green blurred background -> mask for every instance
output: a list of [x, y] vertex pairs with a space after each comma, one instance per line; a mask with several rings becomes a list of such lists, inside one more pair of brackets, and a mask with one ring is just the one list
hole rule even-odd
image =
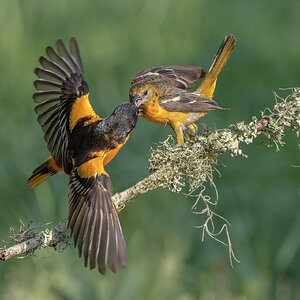
[[[37, 222], [57, 222], [67, 217], [67, 176], [59, 174], [32, 192], [25, 181], [36, 166], [49, 155], [33, 110], [34, 104], [32, 99], [34, 74], [32, 70], [38, 65], [38, 59], [48, 45], [53, 45], [57, 37], [66, 41], [73, 35], [78, 40], [85, 69], [85, 76], [91, 91], [91, 102], [99, 115], [108, 116], [116, 105], [128, 100], [129, 83], [135, 72], [147, 67], [171, 64], [200, 65], [208, 69], [223, 37], [230, 32], [237, 37], [237, 47], [220, 76], [214, 98], [222, 105], [232, 107], [230, 111], [213, 112], [200, 121], [222, 128], [242, 120], [249, 121], [265, 107], [272, 107], [274, 103], [272, 89], [285, 96], [278, 88], [299, 86], [300, 70], [300, 1], [247, 0], [153, 0], [149, 1], [129, 0], [94, 1], [64, 0], [0, 0], [0, 89], [1, 93], [0, 126], [0, 191], [1, 199], [0, 222], [0, 237], [6, 240], [10, 226], [18, 227], [20, 218], [26, 223], [33, 219]], [[49, 249], [37, 252], [36, 256], [21, 260], [14, 259], [0, 264], [0, 300], [17, 299], [176, 299], [181, 300], [204, 299], [300, 299], [300, 200], [297, 190], [300, 186], [299, 169], [291, 167], [299, 164], [298, 141], [294, 134], [288, 132], [285, 140], [287, 144], [279, 153], [258, 142], [243, 148], [249, 158], [223, 157], [222, 176], [214, 178], [221, 197], [216, 211], [231, 222], [231, 236], [235, 252], [241, 263], [231, 268], [226, 247], [209, 239], [202, 243], [200, 230], [193, 228], [202, 221], [191, 213], [192, 200], [165, 190], [157, 190], [139, 197], [123, 211], [120, 216], [128, 247], [128, 268], [115, 275], [110, 272], [104, 277], [97, 272], [85, 269], [74, 248], [68, 248], [61, 254]], [[147, 176], [148, 149], [171, 134], [172, 130], [140, 119], [129, 141], [107, 168], [113, 182], [114, 191], [121, 191]]]

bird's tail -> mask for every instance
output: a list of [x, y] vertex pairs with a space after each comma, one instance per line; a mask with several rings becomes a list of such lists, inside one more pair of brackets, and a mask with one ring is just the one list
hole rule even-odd
[[35, 169], [33, 171], [31, 176], [28, 180], [28, 183], [31, 188], [34, 189], [43, 182], [53, 175], [60, 171], [63, 171], [63, 169], [59, 168], [56, 164], [53, 158], [51, 156], [39, 166]]
[[73, 169], [70, 178], [69, 207], [69, 221], [68, 225], [74, 238], [74, 245], [78, 247], [79, 251], [79, 256], [84, 255], [85, 266], [90, 265], [90, 269], [94, 269], [98, 264], [98, 270], [104, 275], [107, 265], [114, 273], [118, 272], [119, 267], [126, 267], [126, 246], [117, 212], [111, 198], [112, 192], [112, 187], [110, 179], [103, 169], [91, 177], [81, 177], [80, 173], [84, 171], [89, 163], [87, 162], [78, 167]]
[[208, 73], [195, 93], [198, 93], [210, 99], [212, 99], [216, 84], [217, 78], [219, 74], [229, 58], [236, 44], [236, 40], [234, 36], [230, 34], [229, 36], [225, 36], [225, 37], [221, 44], [214, 60], [210, 68]]

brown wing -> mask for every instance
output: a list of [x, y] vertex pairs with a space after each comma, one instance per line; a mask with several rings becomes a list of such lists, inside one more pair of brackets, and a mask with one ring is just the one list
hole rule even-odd
[[126, 267], [126, 247], [125, 242], [117, 213], [111, 199], [112, 189], [110, 178], [105, 172], [103, 168], [103, 157], [99, 156], [98, 157], [87, 161], [78, 167], [73, 169], [70, 178], [69, 207], [69, 226], [73, 235], [75, 244], [79, 250], [79, 256], [84, 255], [85, 266], [87, 266], [89, 261], [90, 269], [95, 268], [97, 264], [99, 271], [104, 275], [107, 265], [114, 273], [118, 272], [119, 267]]
[[204, 112], [211, 111], [217, 109], [221, 109], [225, 110], [230, 109], [219, 105], [213, 100], [207, 98], [200, 94], [190, 93], [184, 91], [180, 91], [180, 92], [173, 94], [171, 98], [165, 98], [159, 99], [159, 105], [163, 108], [169, 111], [192, 112]]
[[93, 110], [89, 102], [88, 95], [89, 90], [87, 84], [84, 80], [83, 68], [78, 47], [75, 38], [70, 38], [70, 54], [66, 49], [61, 39], [56, 42], [58, 53], [56, 53], [52, 47], [47, 47], [46, 52], [49, 58], [41, 57], [39, 61], [44, 69], [36, 68], [35, 72], [40, 79], [34, 82], [37, 92], [33, 94], [34, 101], [39, 104], [35, 107], [35, 111], [38, 116], [38, 121], [44, 132], [44, 138], [47, 143], [48, 148], [57, 165], [68, 173], [71, 171], [72, 166], [71, 157], [68, 149], [69, 135], [79, 119], [84, 118], [98, 118]]
[[175, 66], [163, 66], [146, 69], [141, 71], [134, 76], [131, 83], [132, 85], [136, 84], [139, 80], [145, 80], [149, 76], [153, 77], [153, 75], [161, 76], [166, 77], [172, 80], [175, 86], [182, 89], [188, 89], [192, 88], [193, 82], [205, 76], [205, 71], [201, 67], [191, 66], [179, 66], [173, 65]]

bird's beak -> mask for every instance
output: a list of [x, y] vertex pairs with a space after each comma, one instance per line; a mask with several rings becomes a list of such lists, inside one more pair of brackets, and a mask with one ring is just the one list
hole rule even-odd
[[135, 94], [133, 100], [134, 103], [138, 108], [141, 103], [143, 99], [139, 94]]

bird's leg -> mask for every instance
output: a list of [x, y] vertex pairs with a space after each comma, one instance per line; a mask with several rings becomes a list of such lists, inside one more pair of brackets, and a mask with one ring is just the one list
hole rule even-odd
[[198, 126], [194, 123], [191, 124], [187, 126], [187, 127], [185, 138], [188, 140], [195, 141], [197, 137], [198, 130]]
[[198, 127], [195, 123], [191, 123], [193, 124], [188, 125], [188, 129], [190, 133], [192, 136], [196, 136], [198, 131]]
[[172, 126], [177, 136], [177, 144], [178, 146], [184, 143], [183, 128], [180, 124], [179, 126], [177, 125], [173, 126]]

